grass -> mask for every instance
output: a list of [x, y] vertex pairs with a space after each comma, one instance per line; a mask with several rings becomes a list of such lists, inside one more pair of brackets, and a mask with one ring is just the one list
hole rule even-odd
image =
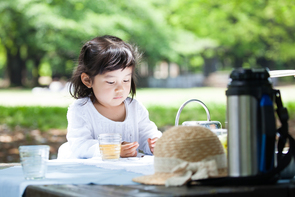
[[64, 129], [67, 127], [67, 123], [66, 116], [67, 108], [63, 107], [51, 107], [29, 106], [16, 106], [14, 107], [0, 106], [0, 124], [4, 124], [11, 128], [18, 126], [30, 129], [38, 129], [42, 131], [46, 131], [53, 128], [56, 129]]
[[[4, 124], [13, 129], [14, 127], [18, 126], [30, 129], [38, 129], [42, 131], [46, 131], [50, 129], [65, 129], [67, 126], [66, 114], [68, 105], [74, 100], [64, 94], [58, 93], [43, 92], [41, 93], [33, 93], [29, 90], [15, 90], [11, 91], [7, 90], [0, 90], [0, 125]], [[225, 88], [190, 88], [188, 89], [138, 89], [136, 99], [143, 103], [147, 108], [150, 114], [150, 118], [159, 128], [163, 128], [174, 125], [177, 112], [180, 106], [186, 101], [192, 98], [198, 99], [204, 102], [210, 111], [211, 119], [212, 120], [221, 122], [222, 126], [225, 127], [226, 117], [226, 103]], [[193, 120], [197, 121], [206, 120], [206, 113], [202, 106], [196, 103], [190, 103], [181, 111], [179, 123], [180, 124], [185, 121]], [[281, 91], [284, 104], [287, 108], [291, 119], [295, 119], [295, 95], [294, 86], [289, 87], [283, 87]]]
[[283, 105], [287, 108], [289, 115], [289, 119], [290, 119], [294, 120], [295, 118], [295, 101], [291, 102], [288, 102]]
[[[66, 120], [67, 107], [51, 107], [29, 106], [18, 106], [12, 107], [0, 106], [0, 124], [5, 124], [11, 128], [18, 126], [31, 129], [38, 129], [42, 131], [46, 131], [53, 128], [56, 129], [65, 129], [67, 126], [67, 118]], [[177, 112], [179, 108], [171, 107], [166, 107], [154, 106], [148, 108], [150, 118], [159, 128], [163, 128], [166, 126], [170, 126], [174, 125]], [[184, 108], [180, 116], [179, 124], [187, 120], [206, 120], [206, 113], [204, 109], [200, 107], [187, 109]], [[219, 109], [212, 111], [215, 113], [211, 113], [211, 120], [217, 120], [224, 123], [225, 107], [219, 107]]]
[[[13, 129], [14, 127], [18, 126], [30, 129], [38, 129], [42, 131], [46, 131], [50, 129], [65, 129], [67, 126], [67, 118], [66, 120], [67, 107], [51, 107], [29, 106], [16, 106], [14, 107], [0, 106], [0, 124], [4, 124]], [[172, 126], [175, 124], [175, 120], [178, 109], [178, 107], [156, 106], [151, 106], [147, 108], [149, 112], [150, 118], [163, 132], [166, 126]], [[186, 121], [200, 121], [207, 120], [206, 111], [200, 106], [196, 107], [185, 108], [182, 111], [180, 115], [179, 121], [179, 125]], [[211, 119], [213, 121], [217, 121], [221, 122], [222, 126], [225, 127], [226, 117], [226, 106], [224, 105], [211, 104], [206, 106], [209, 108]], [[289, 102], [285, 104], [289, 112], [290, 119], [295, 119], [295, 102]]]

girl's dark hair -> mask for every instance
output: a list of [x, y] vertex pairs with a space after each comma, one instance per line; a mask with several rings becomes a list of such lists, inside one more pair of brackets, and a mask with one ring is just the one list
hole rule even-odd
[[133, 71], [131, 79], [131, 88], [130, 92], [133, 100], [133, 98], [136, 92], [135, 77], [135, 67], [140, 56], [138, 52], [136, 47], [129, 45], [131, 44], [126, 43], [119, 38], [114, 36], [106, 35], [101, 37], [97, 37], [85, 43], [82, 48], [79, 57], [78, 61], [78, 65], [70, 81], [70, 93], [75, 99], [87, 97], [90, 95], [93, 95], [93, 89], [87, 87], [82, 83], [81, 76], [82, 73], [86, 73], [92, 81], [97, 74], [103, 74], [106, 72], [112, 71], [120, 69], [124, 69], [127, 67], [131, 67]]

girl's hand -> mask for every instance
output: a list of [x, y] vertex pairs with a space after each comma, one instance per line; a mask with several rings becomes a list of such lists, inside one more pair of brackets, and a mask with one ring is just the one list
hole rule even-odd
[[151, 139], [152, 138], [148, 138], [147, 142], [148, 140], [149, 147], [152, 153], [154, 152], [154, 149], [156, 142], [159, 138], [158, 137]]
[[135, 157], [137, 156], [137, 152], [136, 148], [137, 149], [139, 145], [138, 142], [132, 142], [134, 143], [127, 142], [123, 142], [121, 145], [121, 151], [120, 155], [122, 158], [129, 157]]

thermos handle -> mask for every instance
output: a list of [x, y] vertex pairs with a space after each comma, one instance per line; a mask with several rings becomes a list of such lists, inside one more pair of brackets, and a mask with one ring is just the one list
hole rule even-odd
[[274, 113], [275, 115], [273, 103], [269, 95], [265, 94], [261, 98], [260, 102], [261, 116], [261, 130], [262, 132], [260, 162], [259, 170], [264, 173], [269, 171], [269, 170], [273, 169], [274, 165], [275, 140], [276, 134], [276, 129], [275, 118]]
[[182, 104], [177, 113], [175, 121], [175, 126], [178, 126], [179, 122], [179, 120], [180, 114], [183, 109], [188, 103], [192, 102], [196, 102], [202, 105], [202, 106], [205, 110], [207, 115], [207, 121], [211, 121], [210, 114], [208, 109], [206, 105], [201, 101], [197, 99], [191, 99]]

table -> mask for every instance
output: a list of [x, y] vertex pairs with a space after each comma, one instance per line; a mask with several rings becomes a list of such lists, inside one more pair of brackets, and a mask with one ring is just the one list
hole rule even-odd
[[[248, 186], [224, 186], [220, 187], [206, 186], [192, 186], [172, 187], [143, 185], [132, 182], [132, 178], [146, 174], [153, 174], [153, 168], [152, 157], [147, 157], [144, 159], [137, 160], [131, 159], [125, 159], [115, 163], [108, 163], [95, 159], [70, 161], [66, 162], [54, 161], [49, 162], [49, 169], [45, 179], [38, 181], [28, 181], [24, 180], [20, 164], [8, 164], [0, 165], [0, 196], [18, 196], [33, 197], [44, 196], [48, 197], [69, 196], [134, 196], [138, 197], [143, 196], [204, 196], [208, 197], [212, 196], [217, 197], [239, 196], [244, 197], [248, 196], [255, 197], [260, 197], [265, 196], [269, 197], [276, 196], [284, 197], [295, 196], [295, 179], [289, 180], [280, 180], [276, 185]], [[139, 173], [142, 169], [144, 172]], [[132, 169], [127, 169], [131, 166]], [[4, 167], [7, 169], [2, 169]]]
[[92, 183], [102, 185], [108, 185], [112, 184], [117, 185], [134, 185], [139, 184], [132, 181], [132, 178], [154, 173], [153, 164], [153, 156], [146, 156], [143, 158], [120, 158], [118, 162], [103, 161], [99, 158], [85, 159], [63, 160], [51, 160], [47, 162], [48, 169], [46, 174], [46, 178], [41, 180], [25, 180], [23, 175], [22, 168], [20, 165], [15, 166], [3, 169], [0, 169], [0, 197], [13, 197], [22, 196], [27, 186], [32, 185], [48, 185], [77, 184], [84, 185]]
[[25, 192], [25, 197], [29, 197], [44, 196], [48, 197], [69, 196], [85, 196], [89, 197], [94, 196], [107, 196], [111, 197], [124, 196], [132, 196], [136, 197], [147, 196], [151, 197], [158, 196], [204, 196], [208, 197], [212, 196], [217, 197], [249, 197], [247, 196], [256, 197], [265, 197], [263, 196], [272, 197], [288, 197], [295, 196], [295, 183], [291, 181], [286, 182], [280, 182], [274, 185], [252, 186], [241, 186], [237, 187], [225, 186], [220, 187], [206, 186], [194, 186], [190, 187], [186, 186], [178, 187], [152, 186], [144, 185], [126, 185], [122, 186], [114, 185], [52, 185], [32, 186], [28, 186]]
[[0, 170], [3, 169], [15, 166], [19, 166], [22, 164], [18, 163], [0, 163]]

